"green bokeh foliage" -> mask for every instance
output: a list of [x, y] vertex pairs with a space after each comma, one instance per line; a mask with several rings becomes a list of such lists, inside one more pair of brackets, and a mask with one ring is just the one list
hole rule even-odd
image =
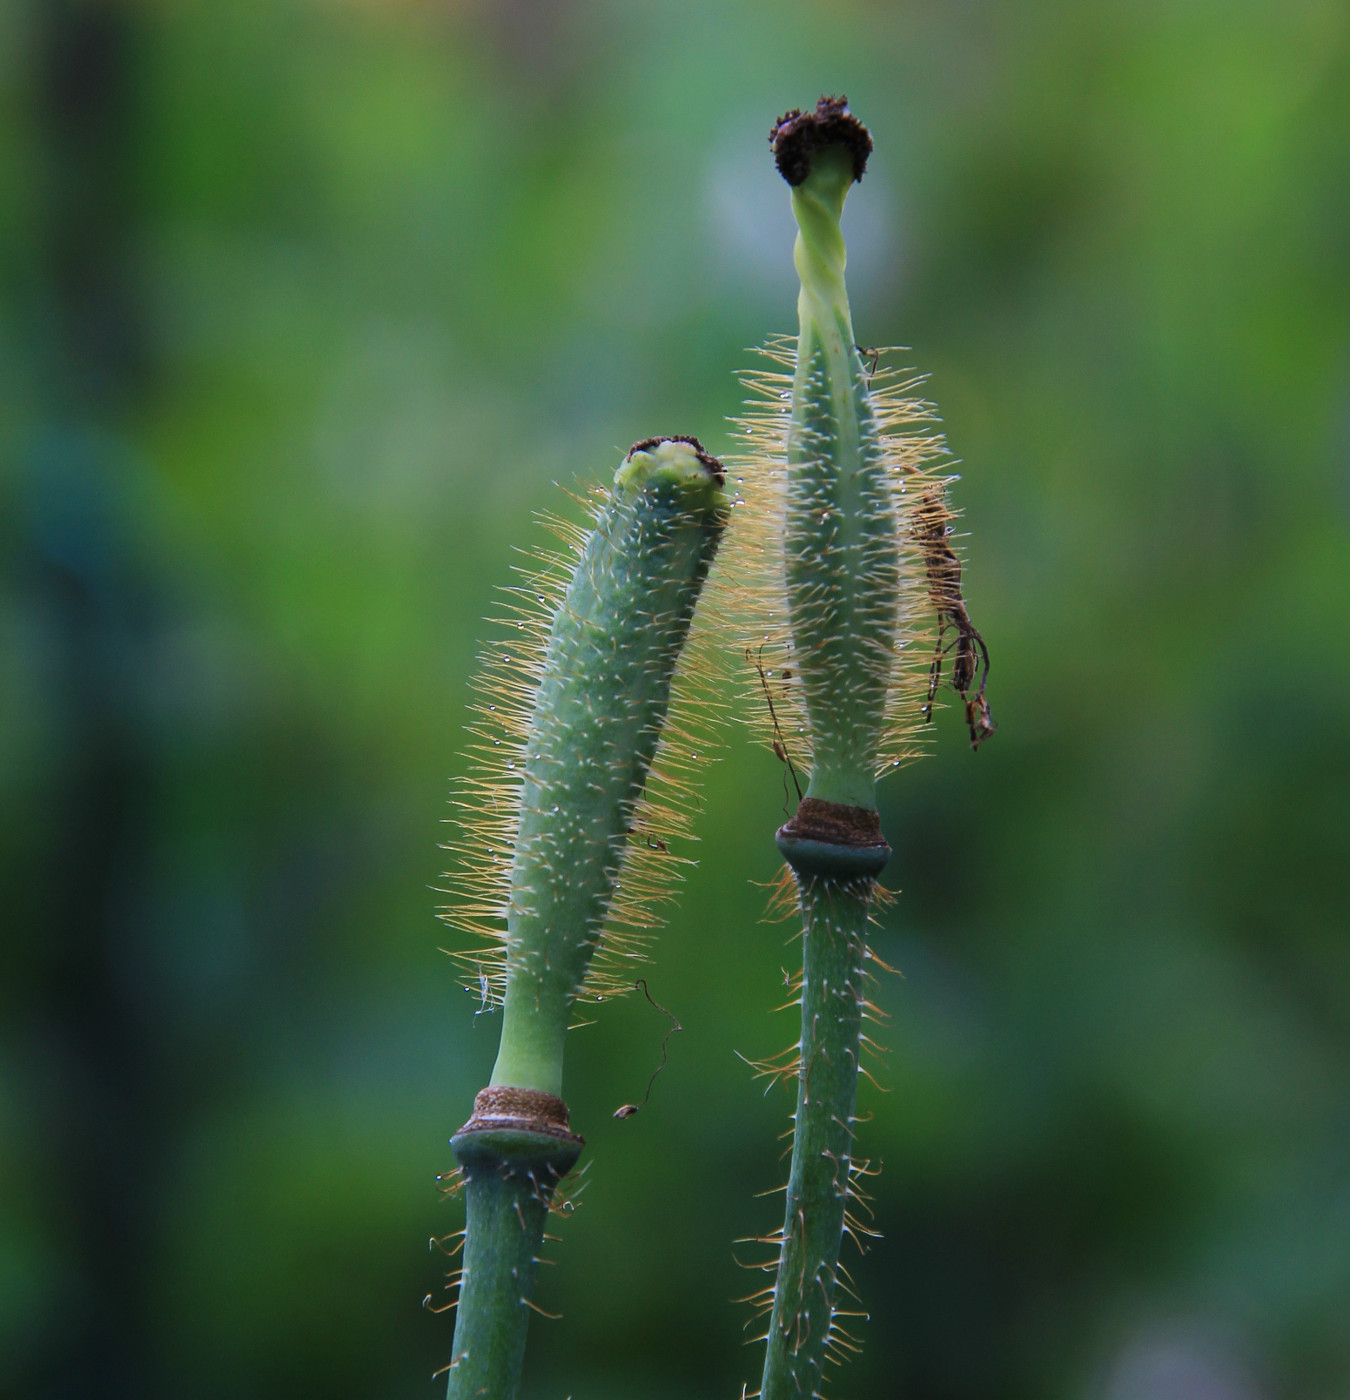
[[[1317, 1400], [1350, 1391], [1350, 887], [1350, 484], [1350, 15], [1334, 0], [1267, 3], [556, 4], [6, 0], [0, 7], [0, 1114], [0, 1393], [49, 1397], [99, 1382], [103, 1395], [420, 1397], [449, 1353], [450, 1321], [420, 1311], [439, 1274], [422, 1241], [459, 1223], [431, 1186], [496, 1046], [436, 945], [437, 841], [483, 614], [555, 491], [650, 433], [691, 432], [725, 450], [747, 346], [793, 325], [792, 223], [763, 138], [779, 110], [845, 89], [878, 145], [845, 218], [858, 337], [913, 346], [962, 460], [970, 609], [992, 647], [997, 739], [972, 757], [955, 711], [939, 713], [937, 755], [882, 786], [898, 900], [877, 945], [906, 975], [879, 992], [894, 1019], [859, 1149], [884, 1161], [875, 1202], [883, 1238], [855, 1271], [874, 1321], [836, 1393], [945, 1400], [1210, 1394]], [[788, 1096], [763, 1097], [732, 1051], [762, 1057], [794, 1034], [775, 1005], [792, 925], [758, 925], [783, 798], [777, 763], [738, 735], [710, 779], [699, 860], [650, 970], [652, 993], [684, 1023], [647, 1109], [615, 1123], [656, 1064], [665, 1022], [640, 998], [607, 1008], [569, 1044], [569, 1098], [593, 1168], [538, 1301], [566, 1319], [531, 1329], [530, 1396], [733, 1396], [754, 1371], [731, 1240], [773, 1226]]]

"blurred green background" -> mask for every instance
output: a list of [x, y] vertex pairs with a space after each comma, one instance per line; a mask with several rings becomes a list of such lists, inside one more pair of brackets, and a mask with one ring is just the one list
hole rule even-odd
[[[725, 451], [750, 345], [795, 326], [790, 214], [764, 138], [778, 112], [844, 90], [878, 145], [846, 217], [858, 338], [913, 347], [962, 464], [971, 610], [992, 646], [997, 739], [973, 757], [954, 709], [939, 715], [937, 753], [883, 788], [899, 900], [878, 935], [890, 1054], [863, 1095], [881, 1238], [853, 1269], [872, 1319], [833, 1394], [929, 1400], [1329, 1400], [1350, 1395], [1350, 267], [1350, 11], [1341, 0], [1038, 0], [1028, 3], [519, 0], [0, 0], [0, 1394], [15, 1397], [435, 1397], [453, 1321], [420, 1308], [445, 1264], [424, 1242], [460, 1224], [433, 1184], [495, 1052], [496, 1024], [457, 986], [432, 892], [481, 620], [557, 488], [608, 475], [635, 438], [688, 431]], [[649, 970], [652, 993], [684, 1023], [647, 1110], [615, 1123], [656, 1064], [665, 1021], [637, 997], [608, 1007], [570, 1043], [568, 1094], [593, 1165], [540, 1291], [527, 1369], [529, 1397], [735, 1397], [758, 1373], [734, 1239], [775, 1225], [789, 1095], [764, 1096], [736, 1056], [776, 1052], [795, 1034], [779, 997], [791, 926], [758, 924], [783, 794], [774, 757], [735, 734], [709, 783], [698, 865]]]

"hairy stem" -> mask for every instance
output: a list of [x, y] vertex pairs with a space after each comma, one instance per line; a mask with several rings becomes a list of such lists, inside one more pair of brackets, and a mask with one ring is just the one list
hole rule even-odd
[[500, 1050], [490, 1083], [562, 1094], [563, 1045], [570, 1009], [601, 935], [631, 821], [658, 743], [676, 664], [725, 519], [719, 481], [705, 459], [686, 443], [667, 440], [649, 450], [634, 451], [616, 476], [613, 496], [591, 535], [551, 629], [528, 745], [507, 927], [507, 983]]
[[779, 1268], [770, 1323], [762, 1395], [813, 1397], [818, 1391], [828, 1349], [842, 1340], [835, 1324], [837, 1270], [849, 1196], [863, 994], [865, 936], [872, 880], [806, 877], [799, 886], [804, 919], [804, 966], [798, 1104]]
[[495, 1094], [491, 1089], [479, 1095], [473, 1119], [451, 1141], [466, 1178], [467, 1214], [459, 1302], [448, 1387], [448, 1400], [475, 1400], [479, 1397], [509, 1400], [518, 1393], [534, 1282], [551, 1198], [558, 1182], [573, 1167], [583, 1143], [567, 1133], [566, 1107], [560, 1101], [543, 1094]]
[[884, 459], [860, 358], [855, 345], [844, 278], [845, 253], [838, 221], [852, 176], [851, 157], [842, 146], [816, 152], [810, 175], [791, 194], [799, 229], [794, 256], [801, 281], [797, 362], [788, 450], [786, 582], [794, 644], [799, 654], [811, 659], [800, 671], [811, 731], [812, 765], [809, 797], [857, 807], [875, 807], [875, 772], [894, 641], [899, 582], [896, 524]]

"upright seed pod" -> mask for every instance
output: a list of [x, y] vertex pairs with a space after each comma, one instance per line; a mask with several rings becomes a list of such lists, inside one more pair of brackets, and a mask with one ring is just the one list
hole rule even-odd
[[[575, 566], [553, 572], [561, 591], [537, 574], [518, 593], [529, 605], [491, 664], [481, 718], [482, 761], [468, 791], [460, 898], [449, 910], [450, 921], [495, 940], [472, 956], [474, 983], [487, 1000], [504, 992], [501, 1046], [490, 1084], [475, 1099], [473, 1115], [452, 1140], [467, 1196], [466, 1236], [448, 1398], [516, 1396], [538, 1255], [551, 1196], [582, 1150], [561, 1095], [564, 1040], [573, 1004], [587, 986], [598, 948], [612, 938], [615, 910], [629, 926], [644, 926], [644, 909], [660, 891], [653, 856], [668, 868], [671, 819], [644, 787], [682, 788], [668, 770], [693, 754], [686, 741], [671, 742], [672, 695], [694, 610], [728, 515], [721, 465], [692, 438], [650, 439], [632, 448], [595, 509], [593, 530], [574, 536]], [[601, 970], [590, 991], [620, 990]], [[610, 957], [633, 956], [621, 943]]]
[[916, 753], [929, 663], [913, 643], [938, 605], [938, 621], [955, 625], [955, 603], [939, 602], [934, 575], [940, 552], [931, 528], [948, 482], [931, 465], [945, 450], [931, 427], [933, 412], [865, 363], [855, 341], [845, 283], [845, 246], [839, 222], [848, 190], [863, 174], [873, 141], [842, 99], [822, 98], [813, 112], [791, 111], [770, 133], [778, 169], [788, 183], [799, 231], [793, 255], [801, 281], [798, 338], [771, 344], [768, 353], [793, 374], [760, 373], [748, 381], [769, 403], [743, 424], [752, 453], [740, 463], [749, 525], [767, 567], [744, 590], [761, 604], [753, 647], [758, 687], [769, 701], [775, 750], [810, 763], [809, 786], [776, 842], [790, 869], [804, 926], [800, 1038], [788, 1055], [760, 1066], [765, 1073], [798, 1081], [794, 1139], [783, 1229], [762, 1242], [777, 1245], [773, 1285], [755, 1297], [769, 1317], [762, 1400], [799, 1400], [819, 1394], [825, 1362], [852, 1349], [837, 1301], [841, 1237], [857, 1227], [848, 1206], [857, 1195], [853, 1143], [862, 1022], [867, 1012], [867, 928], [879, 890], [875, 881], [890, 857], [876, 807], [876, 778]]

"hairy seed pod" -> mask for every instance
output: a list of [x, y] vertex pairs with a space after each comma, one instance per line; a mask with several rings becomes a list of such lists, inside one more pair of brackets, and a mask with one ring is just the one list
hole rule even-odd
[[491, 1083], [560, 1093], [563, 1039], [570, 1010], [600, 939], [639, 798], [657, 749], [678, 659], [725, 520], [719, 470], [694, 444], [666, 439], [633, 450], [616, 476], [613, 496], [591, 534], [551, 629], [528, 742], [507, 927], [505, 1004], [501, 1048]]
[[856, 158], [852, 147], [837, 142], [815, 151], [791, 198], [800, 229], [793, 253], [801, 279], [798, 346], [789, 436], [784, 555], [789, 618], [811, 738], [812, 766], [807, 798], [852, 807], [875, 807], [875, 768], [885, 721], [885, 703], [895, 649], [900, 580], [899, 528], [884, 455], [852, 327], [844, 281], [845, 250], [839, 222], [846, 194], [855, 177]]

